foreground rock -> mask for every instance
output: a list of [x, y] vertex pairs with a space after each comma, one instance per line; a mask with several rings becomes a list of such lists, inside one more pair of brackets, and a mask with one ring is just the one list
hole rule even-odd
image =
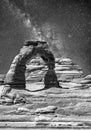
[[[13, 98], [15, 101], [16, 97], [18, 99], [24, 97], [26, 100], [26, 102], [24, 103], [19, 102], [18, 104], [9, 104], [10, 102], [12, 103], [12, 100], [8, 98], [7, 99], [8, 104], [4, 104], [0, 105], [0, 128], [2, 129], [7, 127], [12, 129], [24, 129], [22, 128], [30, 129], [31, 127], [35, 128], [44, 129], [44, 126], [47, 130], [47, 128], [56, 129], [54, 128], [65, 129], [81, 129], [83, 130], [88, 128], [91, 129], [91, 89], [87, 90], [80, 90], [70, 89], [66, 90], [58, 88], [52, 88], [46, 90], [35, 92], [30, 92], [23, 90], [18, 90], [16, 89], [13, 91], [17, 93], [15, 94], [19, 94]], [[11, 93], [12, 95], [12, 90]], [[0, 100], [1, 102], [1, 98]]]
[[42, 108], [38, 108], [35, 112], [35, 113], [46, 114], [50, 113], [54, 113], [57, 108], [58, 107], [52, 106], [47, 106], [49, 107]]

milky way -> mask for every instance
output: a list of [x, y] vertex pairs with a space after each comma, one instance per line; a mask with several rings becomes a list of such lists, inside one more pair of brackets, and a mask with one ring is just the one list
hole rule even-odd
[[[85, 74], [87, 74], [91, 73], [91, 4], [90, 0], [44, 0], [46, 1], [40, 0], [2, 0], [2, 2], [0, 2], [0, 72], [1, 72], [5, 73], [8, 69], [11, 62], [13, 58], [17, 53], [19, 49], [22, 45], [25, 39], [29, 39], [27, 38], [31, 37], [30, 34], [31, 30], [30, 30], [24, 26], [24, 18], [20, 18], [20, 16], [22, 17], [26, 17], [22, 15], [17, 15], [18, 12], [21, 11], [20, 13], [23, 14], [28, 14], [28, 16], [31, 20], [34, 27], [36, 25], [39, 27], [43, 28], [43, 26], [47, 25], [54, 29], [54, 33], [58, 34], [59, 41], [60, 41], [59, 45], [55, 46], [56, 49], [54, 49], [55, 53], [62, 54], [58, 56], [60, 56], [65, 55], [63, 56], [69, 57], [75, 62], [81, 66]], [[16, 9], [12, 9], [11, 4], [16, 7], [18, 8]], [[56, 48], [60, 48], [59, 50]], [[32, 25], [27, 24], [30, 26]], [[64, 51], [63, 52], [63, 53], [60, 52]]]

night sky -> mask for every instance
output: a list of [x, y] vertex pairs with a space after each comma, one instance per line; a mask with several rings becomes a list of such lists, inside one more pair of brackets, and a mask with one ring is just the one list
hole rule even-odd
[[[63, 57], [67, 57], [71, 58], [74, 62], [81, 66], [85, 74], [90, 74], [91, 72], [91, 1], [89, 0], [0, 0], [0, 73], [5, 73], [7, 72], [12, 61], [14, 57], [18, 52], [25, 40], [34, 38], [33, 35], [35, 35], [33, 31], [33, 29], [39, 29], [41, 30], [37, 33], [41, 32], [43, 36], [47, 38], [47, 42], [49, 39], [50, 47], [53, 51], [55, 54], [53, 55], [59, 54], [56, 56]], [[52, 38], [57, 39], [56, 42], [51, 44]]]

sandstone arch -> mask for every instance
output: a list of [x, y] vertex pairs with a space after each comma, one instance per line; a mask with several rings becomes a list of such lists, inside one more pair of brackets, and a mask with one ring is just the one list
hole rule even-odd
[[55, 60], [54, 56], [50, 50], [49, 50], [47, 45], [46, 43], [44, 44], [40, 44], [39, 40], [38, 42], [33, 42], [35, 43], [39, 43], [37, 44], [31, 44], [32, 42], [30, 41], [26, 43], [20, 50], [19, 54], [15, 56], [14, 60], [13, 60], [9, 70], [6, 75], [4, 82], [5, 86], [5, 89], [7, 86], [7, 88], [9, 87], [10, 89], [14, 87], [15, 88], [19, 88], [20, 90], [20, 88], [24, 89], [26, 88], [25, 73], [26, 69], [26, 65], [27, 61], [32, 59], [32, 58], [38, 54], [39, 54], [41, 58], [45, 61], [48, 67], [48, 70], [46, 74], [45, 75], [44, 81], [45, 87], [48, 87], [53, 85], [54, 86], [58, 87], [59, 85], [58, 80], [57, 82], [57, 77], [54, 70], [55, 66]]

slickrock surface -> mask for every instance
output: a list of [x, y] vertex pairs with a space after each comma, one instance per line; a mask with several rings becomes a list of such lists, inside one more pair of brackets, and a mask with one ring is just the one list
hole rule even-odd
[[[26, 90], [12, 89], [12, 90], [6, 97], [2, 97], [0, 100], [0, 128], [1, 130], [6, 128], [6, 130], [16, 129], [18, 130], [29, 129], [29, 130], [34, 128], [42, 130], [45, 128], [46, 129], [56, 129], [73, 130], [77, 129], [84, 130], [91, 129], [91, 75], [89, 75], [85, 77], [84, 76], [82, 69], [77, 65], [73, 63], [70, 59], [66, 58], [62, 59], [56, 59], [56, 65], [55, 70], [59, 81], [61, 86], [64, 88], [60, 88], [52, 87], [48, 89], [44, 89], [44, 85], [43, 80], [44, 75], [47, 71], [47, 67], [43, 61], [39, 58], [35, 59], [37, 60], [34, 59], [30, 62], [28, 63], [26, 73]], [[0, 95], [3, 88], [3, 84], [0, 87]]]

